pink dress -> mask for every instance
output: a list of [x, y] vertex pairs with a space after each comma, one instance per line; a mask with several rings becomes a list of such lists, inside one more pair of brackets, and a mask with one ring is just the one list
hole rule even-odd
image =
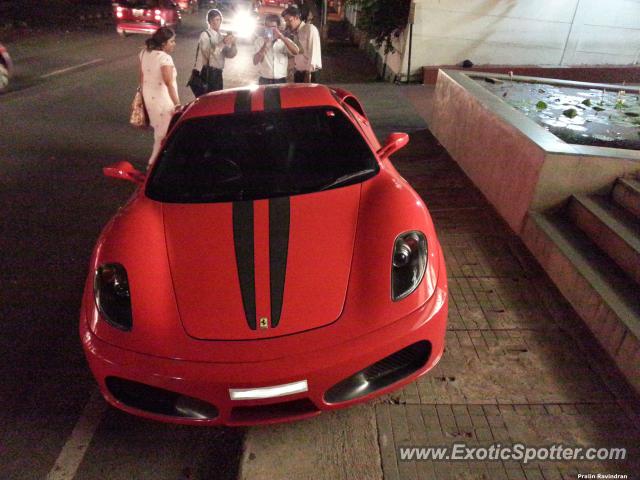
[[147, 51], [146, 49], [141, 52], [140, 57], [143, 75], [142, 92], [146, 108], [149, 115], [150, 124], [154, 130], [154, 144], [152, 153], [148, 163], [150, 163], [159, 152], [161, 143], [167, 132], [168, 128], [174, 109], [174, 104], [169, 94], [168, 87], [163, 81], [161, 67], [170, 65], [173, 69], [173, 80], [176, 85], [177, 74], [172, 57], [164, 51], [158, 50]]

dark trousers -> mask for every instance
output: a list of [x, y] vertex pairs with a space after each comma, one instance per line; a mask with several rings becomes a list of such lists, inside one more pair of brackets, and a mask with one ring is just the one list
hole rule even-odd
[[286, 77], [272, 79], [259, 76], [259, 85], [269, 85], [273, 84], [286, 83]]
[[218, 91], [223, 89], [223, 71], [224, 70], [208, 66], [204, 66], [203, 69], [203, 77], [205, 78], [207, 85], [207, 93], [209, 92]]
[[[294, 73], [294, 82], [297, 83], [305, 83], [305, 74], [308, 72], [302, 71], [297, 71], [297, 69]], [[310, 82], [313, 83], [318, 83], [319, 79], [319, 71], [313, 71], [315, 72], [311, 72], [311, 77]]]

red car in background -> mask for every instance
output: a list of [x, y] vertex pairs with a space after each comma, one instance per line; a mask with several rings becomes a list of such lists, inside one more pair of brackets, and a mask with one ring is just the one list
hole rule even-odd
[[159, 28], [164, 26], [174, 28], [181, 22], [181, 17], [180, 10], [177, 4], [170, 0], [122, 0], [113, 4], [114, 14], [116, 21], [116, 28], [118, 33], [124, 36], [131, 33], [153, 34]]
[[181, 11], [189, 13], [193, 13], [198, 10], [198, 0], [177, 0], [177, 2], [176, 2], [178, 6]]
[[202, 96], [175, 114], [161, 150], [146, 174], [124, 161], [104, 168], [104, 174], [139, 184], [136, 192], [103, 230], [92, 256], [84, 290], [79, 329], [88, 363], [106, 400], [115, 407], [140, 416], [174, 423], [244, 425], [291, 421], [366, 401], [412, 382], [435, 366], [443, 353], [448, 307], [447, 279], [443, 253], [425, 203], [396, 170], [388, 158], [410, 140], [406, 133], [392, 133], [381, 146], [359, 101], [347, 91], [314, 84], [290, 84], [226, 90]]
[[292, 2], [288, 0], [259, 0], [260, 7], [264, 7], [270, 11], [277, 11], [278, 14], [284, 9], [288, 7]]
[[11, 58], [6, 48], [0, 43], [0, 91], [4, 90], [8, 86], [11, 75], [12, 74], [13, 66]]

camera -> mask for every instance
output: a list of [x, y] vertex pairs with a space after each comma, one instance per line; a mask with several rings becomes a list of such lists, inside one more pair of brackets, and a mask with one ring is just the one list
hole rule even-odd
[[266, 27], [263, 32], [264, 39], [265, 38], [269, 40], [273, 40], [274, 36], [274, 33], [272, 27]]

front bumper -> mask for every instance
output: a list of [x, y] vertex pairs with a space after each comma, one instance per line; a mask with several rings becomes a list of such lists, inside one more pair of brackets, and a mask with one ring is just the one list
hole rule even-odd
[[[275, 360], [251, 363], [233, 361], [214, 363], [185, 361], [156, 357], [123, 349], [105, 342], [94, 335], [89, 329], [85, 318], [81, 318], [80, 332], [84, 349], [91, 369], [106, 400], [114, 406], [130, 413], [157, 420], [186, 424], [215, 425], [253, 425], [295, 420], [314, 416], [325, 410], [331, 410], [367, 401], [411, 382], [431, 369], [439, 360], [443, 352], [448, 308], [447, 290], [438, 288], [430, 300], [416, 311], [378, 330], [354, 339], [337, 339], [332, 347], [314, 351], [312, 345], [305, 354], [289, 355], [285, 352]], [[392, 383], [351, 399], [334, 403], [327, 401], [327, 392], [356, 373], [418, 342], [428, 342], [429, 352], [425, 363], [416, 370]], [[154, 412], [123, 403], [113, 393], [113, 378], [140, 383], [153, 389], [161, 389], [214, 406], [215, 418], [188, 418]], [[300, 385], [306, 380], [306, 391], [262, 399], [231, 399], [231, 390], [260, 389], [291, 384]], [[250, 342], [238, 342], [238, 349], [268, 349], [269, 340], [257, 340]], [[215, 342], [203, 342], [203, 348], [215, 348]]]

